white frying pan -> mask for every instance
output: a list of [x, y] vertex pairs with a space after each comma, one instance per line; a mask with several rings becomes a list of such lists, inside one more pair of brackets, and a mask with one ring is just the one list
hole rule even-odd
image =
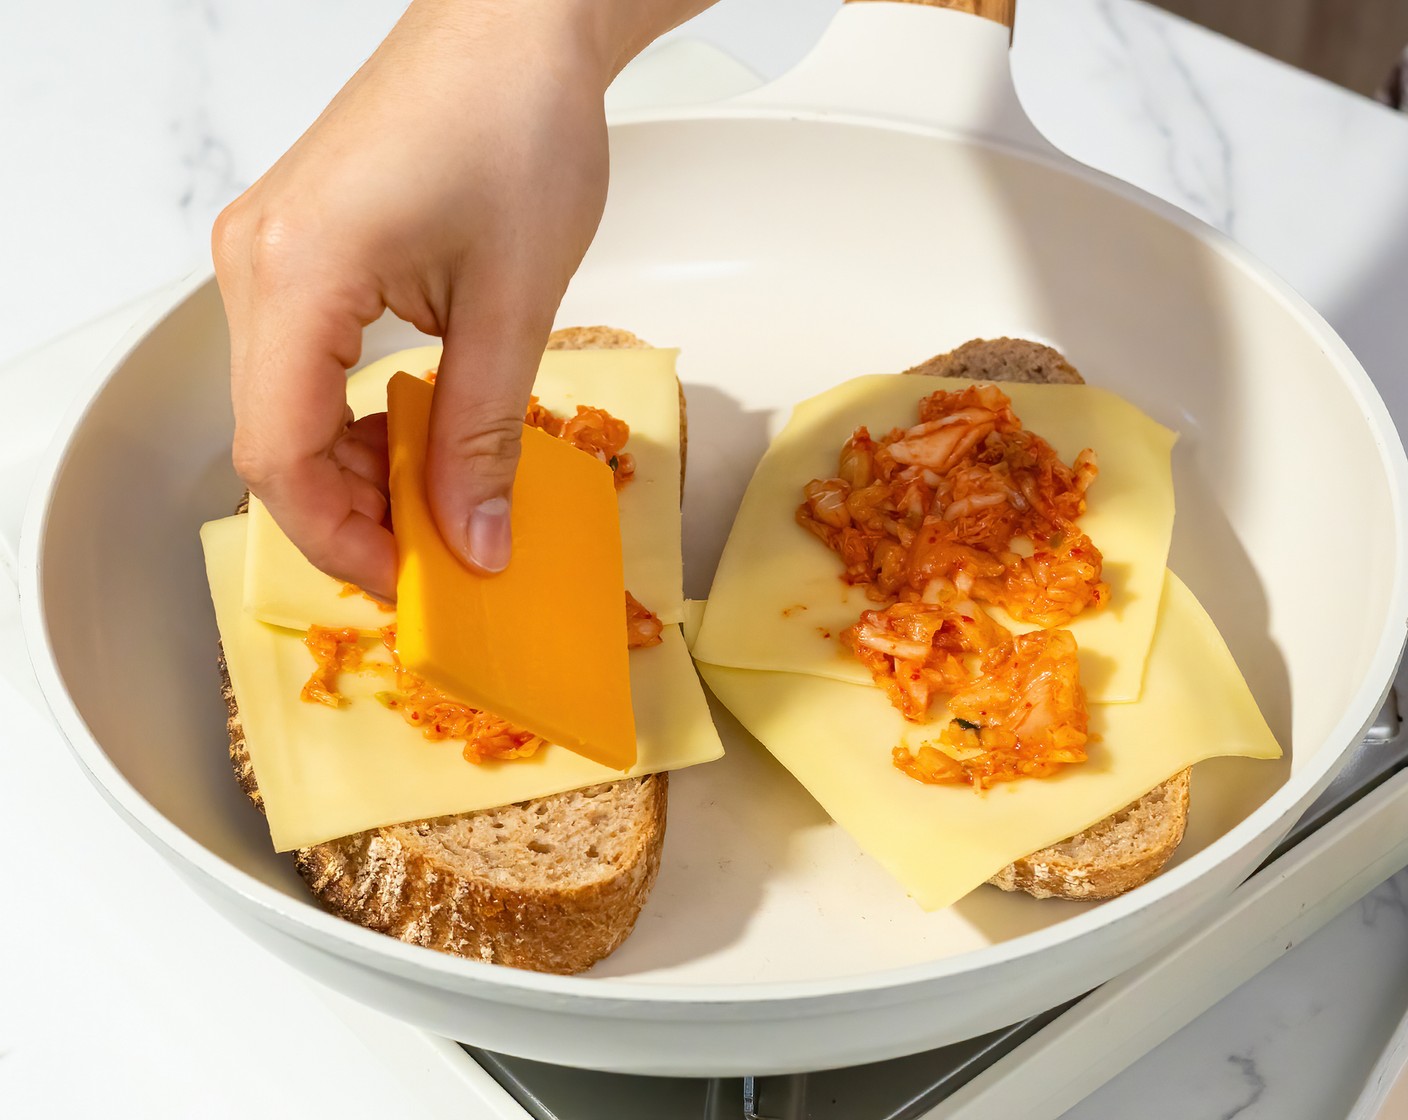
[[[1008, 75], [1006, 26], [960, 12], [876, 1], [846, 6], [813, 54], [777, 84], [724, 105], [626, 119], [612, 126], [613, 188], [601, 232], [563, 306], [560, 322], [613, 323], [682, 349], [691, 434], [685, 534], [689, 591], [704, 595], [736, 501], [761, 449], [792, 401], [853, 374], [900, 369], [974, 336], [1030, 335], [1059, 345], [1094, 383], [1113, 388], [1183, 435], [1175, 454], [1179, 512], [1171, 562], [1217, 620], [1288, 755], [1281, 764], [1217, 761], [1196, 769], [1190, 833], [1174, 865], [1145, 887], [1101, 906], [1037, 901], [983, 888], [944, 913], [924, 914], [723, 714], [729, 757], [676, 776], [661, 880], [630, 941], [590, 975], [567, 978], [516, 971], [414, 949], [320, 912], [229, 774], [214, 658], [216, 637], [196, 537], [199, 522], [227, 511], [240, 489], [230, 468], [226, 325], [213, 282], [202, 279], [105, 371], [47, 458], [25, 528], [21, 576], [25, 629], [41, 685], [78, 758], [114, 806], [212, 905], [281, 957], [344, 993], [441, 1034], [548, 1061], [635, 1072], [710, 1075], [774, 1072], [877, 1060], [965, 1038], [1066, 1000], [1159, 951], [1208, 915], [1273, 846], [1369, 723], [1389, 683], [1405, 634], [1405, 458], [1386, 411], [1351, 353], [1301, 299], [1211, 228], [1051, 150], [1021, 113]], [[367, 360], [422, 340], [406, 325], [383, 320], [366, 333]]]

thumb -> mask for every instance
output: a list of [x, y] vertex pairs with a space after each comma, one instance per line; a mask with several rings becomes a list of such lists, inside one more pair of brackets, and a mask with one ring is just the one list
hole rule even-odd
[[490, 574], [506, 569], [511, 555], [510, 506], [526, 408], [551, 323], [551, 308], [545, 316], [505, 316], [493, 319], [466, 310], [458, 316], [452, 312], [445, 334], [445, 348], [437, 376], [430, 421], [426, 480], [428, 501], [444, 541], [471, 567]]

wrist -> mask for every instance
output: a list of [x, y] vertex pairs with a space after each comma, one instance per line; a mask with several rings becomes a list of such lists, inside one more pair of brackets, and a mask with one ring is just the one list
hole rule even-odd
[[435, 32], [463, 38], [470, 49], [486, 47], [509, 53], [528, 52], [555, 60], [604, 90], [619, 71], [656, 38], [711, 5], [715, 0], [413, 0], [402, 22], [433, 26]]
[[575, 10], [575, 17], [592, 43], [609, 81], [628, 63], [661, 35], [710, 6], [715, 0], [545, 0], [549, 4]]

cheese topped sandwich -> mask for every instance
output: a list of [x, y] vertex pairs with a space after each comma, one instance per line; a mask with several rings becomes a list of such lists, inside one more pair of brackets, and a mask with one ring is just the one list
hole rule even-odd
[[[516, 720], [446, 691], [397, 634], [402, 618], [309, 565], [255, 499], [244, 513], [203, 526], [202, 539], [222, 645], [232, 760], [245, 791], [264, 810], [276, 849], [294, 852], [296, 866], [322, 902], [341, 915], [410, 942], [488, 961], [558, 972], [580, 971], [613, 950], [628, 935], [655, 878], [663, 842], [667, 771], [717, 758], [723, 753], [678, 625], [683, 617], [679, 508], [684, 418], [672, 351], [651, 349], [625, 333], [597, 328], [557, 333], [540, 369], [528, 421], [566, 454], [596, 455], [619, 511], [618, 581], [610, 614], [566, 616], [560, 625], [591, 629], [580, 636], [626, 655], [633, 758], [550, 742], [525, 707]], [[386, 409], [388, 384], [399, 371], [424, 378], [440, 359], [435, 346], [376, 361], [348, 378], [348, 400], [357, 417]], [[555, 683], [516, 656], [491, 663], [509, 669], [486, 686], [504, 705]], [[418, 624], [444, 614], [445, 604], [414, 595]], [[393, 495], [393, 514], [410, 524], [414, 516]], [[481, 639], [493, 648], [495, 615]], [[579, 673], [590, 685], [595, 668], [583, 665]], [[406, 597], [406, 559], [403, 555], [401, 594]], [[517, 593], [507, 580], [494, 593]]]
[[721, 560], [692, 652], [713, 692], [925, 909], [944, 908], [986, 881], [1044, 896], [1099, 899], [1131, 888], [1158, 872], [1181, 840], [1187, 811], [1188, 767], [1217, 754], [1273, 759], [1281, 753], [1214, 625], [1166, 564], [1174, 515], [1171, 458], [1174, 435], [1113, 394], [1081, 385], [1079, 375], [1058, 353], [1032, 343], [1003, 340], [971, 344], [902, 376], [859, 377], [801, 403], [756, 469]]

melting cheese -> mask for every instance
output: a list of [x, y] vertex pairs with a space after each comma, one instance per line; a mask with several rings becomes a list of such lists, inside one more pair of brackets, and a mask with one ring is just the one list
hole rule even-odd
[[[839, 558], [794, 520], [804, 486], [810, 479], [835, 477], [840, 449], [858, 425], [868, 425], [873, 436], [917, 423], [917, 402], [936, 390], [961, 390], [972, 382], [917, 376], [876, 375], [854, 379], [799, 404], [760, 462], [738, 512], [715, 577], [694, 655], [714, 665], [810, 675], [869, 685], [869, 672], [837, 639], [871, 604], [862, 589], [843, 584]], [[1082, 678], [1091, 702], [1128, 702], [1138, 699], [1159, 606], [1174, 514], [1171, 456], [1175, 435], [1120, 398], [1089, 386], [1002, 384], [1024, 426], [1044, 437], [1068, 464], [1083, 447], [1096, 450], [1100, 472], [1088, 493], [1088, 509], [1079, 524], [1104, 554], [1104, 576], [1112, 592], [1110, 605], [1077, 617], [1070, 625], [1081, 650]], [[1031, 630], [995, 609], [991, 614], [1014, 631]]]
[[[1167, 572], [1141, 698], [1133, 703], [1091, 706], [1089, 761], [1050, 778], [1000, 784], [980, 795], [967, 787], [927, 785], [905, 776], [891, 764], [891, 749], [900, 742], [915, 747], [942, 727], [943, 713], [935, 710], [936, 722], [921, 727], [905, 722], [880, 689], [813, 675], [756, 671], [699, 663], [707, 684], [742, 724], [789, 770], [867, 853], [884, 866], [925, 910], [951, 905], [1012, 861], [1064, 839], [1120, 810], [1169, 777], [1204, 759], [1228, 754], [1269, 760], [1281, 752], [1213, 622], [1178, 578]], [[709, 601], [705, 627], [715, 608]]]
[[[607, 351], [550, 351], [544, 355], [533, 389], [545, 406], [561, 416], [572, 417], [578, 405], [599, 407], [627, 422], [632, 431], [626, 450], [636, 458], [636, 476], [618, 495], [625, 584], [638, 600], [668, 624], [681, 622], [683, 605], [680, 523], [680, 400], [675, 368], [676, 349]], [[257, 501], [251, 501], [250, 552], [245, 591], [246, 606], [259, 620], [304, 631], [312, 624], [370, 629], [386, 625], [390, 616], [359, 595], [343, 595], [344, 585], [309, 565]], [[429, 346], [402, 351], [368, 364], [347, 379], [347, 403], [357, 418], [386, 410], [386, 385], [398, 370], [421, 376], [439, 365], [441, 347]]]
[[454, 697], [620, 771], [635, 763], [636, 749], [625, 633], [625, 605], [620, 534], [613, 472], [605, 463], [540, 430], [525, 426], [512, 503], [513, 556], [505, 572], [493, 576], [471, 572], [445, 542], [432, 515], [424, 481], [433, 389], [425, 380], [399, 372], [388, 387], [391, 508], [398, 550], [397, 651], [404, 666]]
[[[299, 700], [299, 690], [314, 666], [300, 633], [260, 623], [242, 609], [249, 517], [240, 516], [208, 523], [200, 530], [216, 618], [248, 748], [264, 801], [269, 829], [277, 851], [295, 849], [383, 825], [495, 807], [621, 778], [623, 774], [551, 743], [530, 759], [472, 764], [463, 760], [459, 742], [430, 742], [374, 698], [388, 684], [381, 673], [344, 673], [339, 684], [349, 703], [337, 710]], [[638, 757], [625, 776], [677, 769], [719, 758], [723, 751], [678, 627], [667, 626], [662, 645], [629, 654]]]

